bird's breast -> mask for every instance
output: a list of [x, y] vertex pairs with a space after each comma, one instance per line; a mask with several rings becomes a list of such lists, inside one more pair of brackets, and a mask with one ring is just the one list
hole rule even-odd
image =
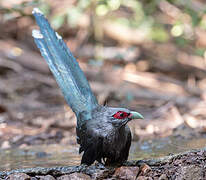
[[109, 132], [105, 138], [104, 136], [103, 145], [103, 150], [107, 155], [107, 153], [112, 154], [116, 154], [118, 157], [118, 155], [125, 146], [127, 141], [127, 136], [128, 136], [127, 132], [124, 127], [124, 129], [117, 129], [119, 130], [115, 129], [115, 130]]

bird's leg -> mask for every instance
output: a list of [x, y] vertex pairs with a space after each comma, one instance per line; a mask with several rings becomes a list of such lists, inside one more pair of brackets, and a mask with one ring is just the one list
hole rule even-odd
[[104, 158], [102, 158], [105, 165], [107, 158], [103, 157]]
[[98, 159], [97, 158], [97, 163], [95, 165], [101, 168], [104, 168], [105, 166], [101, 159], [102, 158]]
[[100, 158], [97, 159], [98, 163], [104, 164], [102, 162], [102, 159]]

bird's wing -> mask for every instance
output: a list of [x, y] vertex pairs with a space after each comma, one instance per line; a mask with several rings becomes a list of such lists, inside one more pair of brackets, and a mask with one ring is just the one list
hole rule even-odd
[[100, 132], [101, 131], [97, 131], [96, 128], [91, 128], [91, 123], [89, 126], [88, 123], [83, 123], [81, 127], [81, 130], [77, 128], [76, 130], [77, 136], [77, 141], [79, 145], [80, 143], [79, 153], [83, 152], [84, 151], [81, 162], [81, 164], [85, 164], [90, 165], [96, 160], [100, 162], [103, 157], [103, 138]]
[[51, 27], [49, 23], [43, 14], [39, 9], [35, 8], [32, 12], [40, 29], [41, 30], [33, 30], [32, 34], [34, 38], [35, 42], [37, 46], [40, 50], [41, 54], [48, 63], [49, 67], [53, 74], [67, 102], [72, 109], [75, 113], [77, 118], [82, 111], [89, 115], [90, 113], [98, 104], [96, 98], [92, 92], [88, 82], [83, 72], [80, 68], [78, 63], [62, 39]]

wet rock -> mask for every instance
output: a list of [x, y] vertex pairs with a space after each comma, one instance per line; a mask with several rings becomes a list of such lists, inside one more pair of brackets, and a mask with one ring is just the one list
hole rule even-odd
[[39, 180], [35, 177], [31, 177], [31, 179], [29, 180]]
[[55, 180], [55, 178], [54, 177], [50, 175], [45, 175], [47, 176], [37, 176], [38, 180]]
[[114, 171], [110, 170], [112, 171], [106, 169], [104, 170], [99, 170], [92, 174], [91, 177], [93, 179], [106, 179], [107, 177], [111, 177]]
[[6, 178], [9, 180], [30, 180], [31, 179], [30, 176], [26, 175], [28, 174], [22, 173], [15, 173], [10, 175]]
[[87, 171], [87, 175], [89, 173], [90, 176], [91, 174], [91, 178], [94, 179], [107, 179], [107, 178], [112, 176], [114, 174], [115, 170], [115, 168], [113, 167], [106, 167], [101, 163], [95, 163], [95, 164], [92, 168], [90, 165], [91, 170], [90, 168], [90, 171]]
[[91, 179], [90, 176], [87, 175], [82, 173], [71, 173], [73, 174], [65, 175], [61, 176], [56, 179], [58, 180], [90, 180]]
[[159, 178], [158, 180], [168, 180], [167, 175], [166, 174], [162, 174]]
[[139, 176], [135, 179], [138, 180], [153, 180], [151, 177]]
[[184, 166], [179, 168], [176, 174], [176, 179], [183, 179], [192, 180], [202, 177], [203, 179], [203, 175], [204, 169], [201, 168], [201, 167], [194, 165], [190, 165], [192, 166]]
[[135, 180], [137, 175], [139, 172], [139, 168], [137, 167], [129, 167], [123, 166], [121, 167], [116, 169], [116, 170], [113, 176], [114, 178], [128, 180]]
[[151, 167], [144, 163], [144, 165], [143, 163], [140, 167], [140, 172], [141, 170], [140, 174], [143, 175], [144, 175], [151, 171]]

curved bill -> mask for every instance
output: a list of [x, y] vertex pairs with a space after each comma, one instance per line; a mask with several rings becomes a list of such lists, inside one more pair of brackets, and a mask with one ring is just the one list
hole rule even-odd
[[133, 111], [130, 112], [131, 114], [130, 118], [133, 119], [144, 119], [144, 118], [140, 113]]

